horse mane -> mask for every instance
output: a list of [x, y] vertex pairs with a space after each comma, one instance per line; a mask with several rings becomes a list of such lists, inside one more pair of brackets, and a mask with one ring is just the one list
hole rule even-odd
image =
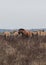
[[18, 30], [26, 30], [22, 28], [20, 29]]

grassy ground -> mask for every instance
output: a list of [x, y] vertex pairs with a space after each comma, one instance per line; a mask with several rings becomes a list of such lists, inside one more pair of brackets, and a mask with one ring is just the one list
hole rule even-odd
[[20, 37], [12, 39], [10, 38], [9, 40], [3, 39], [5, 38], [0, 36], [0, 65], [46, 65], [46, 36], [43, 37], [39, 36], [40, 37], [35, 36], [31, 38], [24, 38], [20, 36]]

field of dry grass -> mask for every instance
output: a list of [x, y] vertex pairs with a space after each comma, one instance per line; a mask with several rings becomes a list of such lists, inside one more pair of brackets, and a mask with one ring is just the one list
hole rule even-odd
[[35, 36], [31, 38], [27, 38], [20, 36], [16, 38], [12, 39], [14, 38], [11, 39], [11, 38], [8, 40], [7, 40], [2, 36], [0, 36], [0, 65], [46, 65], [46, 36], [38, 36], [40, 37], [36, 36]]

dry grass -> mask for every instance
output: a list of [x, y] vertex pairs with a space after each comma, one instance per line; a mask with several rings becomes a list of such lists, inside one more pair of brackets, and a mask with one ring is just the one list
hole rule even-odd
[[39, 36], [35, 36], [32, 38], [25, 38], [24, 36], [24, 38], [21, 36], [20, 36], [17, 38], [12, 39], [14, 38], [11, 39], [11, 37], [9, 40], [5, 40], [3, 36], [2, 38], [0, 35], [0, 65], [46, 65], [46, 36], [44, 36], [40, 37], [42, 36], [37, 37]]

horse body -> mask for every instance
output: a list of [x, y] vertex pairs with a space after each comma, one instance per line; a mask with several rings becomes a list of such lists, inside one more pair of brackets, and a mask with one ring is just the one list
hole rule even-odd
[[21, 36], [26, 36], [27, 37], [31, 36], [32, 38], [32, 32], [24, 29], [19, 29], [18, 33], [21, 34], [23, 35]]
[[6, 39], [10, 37], [10, 32], [4, 32], [4, 35]]
[[15, 37], [19, 35], [18, 32], [14, 32], [13, 35]]
[[33, 33], [34, 36], [38, 35], [38, 32], [36, 31], [34, 32]]
[[41, 32], [41, 36], [46, 36], [46, 32]]
[[38, 36], [42, 35], [41, 34], [41, 31], [38, 31]]

